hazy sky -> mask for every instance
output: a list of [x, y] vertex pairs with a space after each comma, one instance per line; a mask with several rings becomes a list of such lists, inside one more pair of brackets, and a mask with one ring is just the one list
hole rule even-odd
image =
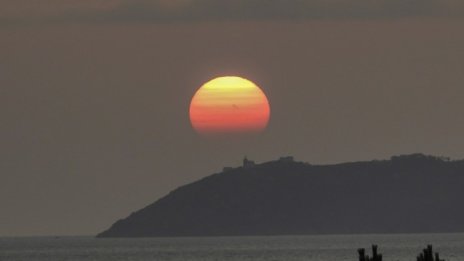
[[[259, 162], [275, 159], [283, 155], [293, 155], [298, 160], [314, 163], [326, 163], [387, 158], [392, 155], [419, 152], [462, 159], [464, 155], [464, 72], [464, 3], [460, 0], [401, 0], [229, 1], [197, 0], [143, 1], [19, 0], [0, 3], [0, 236], [96, 234], [117, 220], [150, 203], [179, 186], [221, 170], [223, 166], [238, 166], [244, 155]], [[268, 96], [271, 106], [271, 120], [268, 129], [260, 136], [208, 138], [199, 136], [192, 130], [188, 117], [189, 102], [197, 88], [212, 77], [232, 74], [246, 77], [257, 83]]]

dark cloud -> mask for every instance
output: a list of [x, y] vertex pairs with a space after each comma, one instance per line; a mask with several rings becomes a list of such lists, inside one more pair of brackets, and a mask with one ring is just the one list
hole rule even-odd
[[307, 19], [368, 19], [409, 17], [413, 16], [460, 17], [464, 16], [464, 2], [455, 0], [325, 0], [243, 0], [227, 1], [207, 0], [145, 1], [122, 1], [118, 6], [107, 9], [87, 9], [83, 8], [50, 15], [35, 17], [0, 17], [0, 24], [54, 23], [65, 22], [89, 23], [120, 22], [124, 23], [131, 22], [149, 22], [158, 23], [195, 21], [248, 20], [284, 20]]

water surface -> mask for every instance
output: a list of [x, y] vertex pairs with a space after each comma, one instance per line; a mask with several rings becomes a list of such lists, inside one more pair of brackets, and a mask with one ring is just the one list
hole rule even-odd
[[0, 238], [0, 261], [75, 261], [79, 260], [102, 261], [214, 261], [304, 261], [357, 261], [357, 249], [361, 247], [369, 248], [372, 243], [377, 243], [385, 261], [415, 261], [418, 253], [428, 244], [433, 244], [435, 248], [446, 261], [464, 261], [464, 234], [405, 234], [403, 235], [335, 235], [313, 236], [282, 236], [260, 237], [211, 237], [189, 238], [146, 238], [124, 239], [99, 239], [91, 237], [44, 237], [22, 238]]

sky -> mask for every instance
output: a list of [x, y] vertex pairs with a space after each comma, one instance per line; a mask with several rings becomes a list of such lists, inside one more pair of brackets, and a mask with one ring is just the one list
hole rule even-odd
[[[388, 158], [393, 155], [419, 152], [458, 159], [464, 159], [464, 122], [461, 115], [464, 110], [464, 33], [464, 3], [459, 0], [316, 0], [312, 1], [254, 0], [223, 1], [203, 0], [137, 1], [20, 0], [0, 2], [0, 236], [63, 235], [93, 235], [109, 227], [112, 223], [153, 202], [179, 186], [220, 171], [226, 166], [239, 166], [245, 155], [259, 163], [290, 155], [301, 161], [317, 164]], [[191, 127], [188, 112], [190, 101], [196, 90], [208, 80], [221, 75], [238, 75], [254, 81], [267, 95], [272, 109], [269, 127], [262, 134], [207, 137], [197, 134]]]

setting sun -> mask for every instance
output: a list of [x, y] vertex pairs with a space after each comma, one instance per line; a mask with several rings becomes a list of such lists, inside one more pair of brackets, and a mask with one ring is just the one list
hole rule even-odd
[[259, 132], [265, 129], [268, 123], [270, 115], [270, 107], [267, 97], [257, 85], [246, 79], [234, 76], [225, 76], [216, 78], [204, 84], [195, 94], [192, 99], [190, 106], [190, 118], [193, 128], [200, 133], [221, 133], [244, 132]]

